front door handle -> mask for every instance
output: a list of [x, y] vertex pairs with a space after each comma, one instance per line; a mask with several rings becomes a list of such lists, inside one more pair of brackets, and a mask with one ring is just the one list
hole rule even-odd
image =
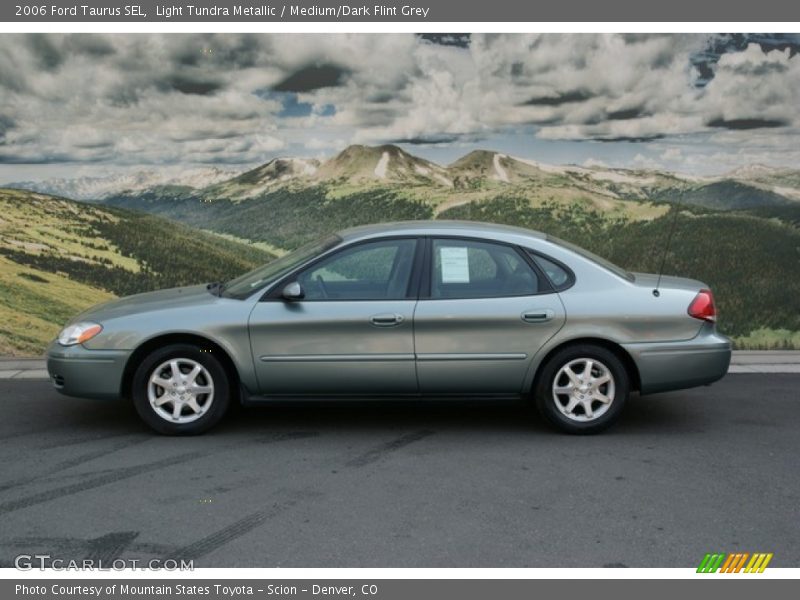
[[392, 313], [385, 313], [371, 316], [370, 319], [371, 324], [378, 327], [392, 327], [401, 324], [404, 320], [403, 315]]
[[551, 321], [555, 315], [555, 311], [551, 309], [531, 309], [522, 313], [521, 317], [523, 321], [530, 323], [541, 323]]

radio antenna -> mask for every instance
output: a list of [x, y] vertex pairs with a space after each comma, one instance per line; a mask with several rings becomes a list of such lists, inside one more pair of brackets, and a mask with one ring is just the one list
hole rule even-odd
[[677, 220], [683, 201], [684, 191], [681, 191], [677, 203], [673, 206], [674, 214], [668, 235], [658, 272], [658, 277], [656, 285], [652, 292], [655, 297], [659, 297], [660, 293], [659, 289], [665, 265], [666, 260], [671, 244], [672, 239], [676, 228]]

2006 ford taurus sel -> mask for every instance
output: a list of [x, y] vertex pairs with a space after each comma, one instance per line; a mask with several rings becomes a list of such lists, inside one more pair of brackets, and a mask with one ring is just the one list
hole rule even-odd
[[627, 272], [590, 253], [550, 236], [518, 228], [467, 222], [407, 222], [355, 228], [315, 242], [227, 283], [192, 286], [142, 294], [98, 305], [75, 318], [48, 348], [48, 369], [56, 389], [68, 395], [102, 398], [130, 397], [142, 419], [161, 434], [195, 434], [218, 423], [231, 402], [315, 397], [530, 397], [548, 421], [567, 432], [586, 433], [602, 430], [617, 418], [632, 390], [649, 393], [709, 384], [727, 373], [731, 353], [729, 340], [715, 332], [715, 303], [708, 286], [690, 279], [663, 277], [657, 290], [657, 276]]

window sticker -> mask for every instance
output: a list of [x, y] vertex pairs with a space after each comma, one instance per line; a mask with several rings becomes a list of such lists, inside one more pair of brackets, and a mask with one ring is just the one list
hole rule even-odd
[[468, 252], [467, 247], [440, 247], [440, 254], [442, 283], [470, 283]]

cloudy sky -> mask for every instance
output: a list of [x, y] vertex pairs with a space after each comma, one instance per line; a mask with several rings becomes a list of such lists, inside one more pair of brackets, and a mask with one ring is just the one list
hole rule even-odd
[[723, 35], [497, 34], [447, 35], [209, 34], [188, 35], [2, 34], [0, 38], [0, 182], [63, 176], [98, 175], [145, 167], [177, 169], [204, 164], [240, 170], [278, 156], [327, 156], [352, 143], [396, 143], [414, 153], [445, 164], [474, 148], [494, 149], [545, 162], [656, 168], [712, 175], [749, 163], [800, 167], [800, 35]]

